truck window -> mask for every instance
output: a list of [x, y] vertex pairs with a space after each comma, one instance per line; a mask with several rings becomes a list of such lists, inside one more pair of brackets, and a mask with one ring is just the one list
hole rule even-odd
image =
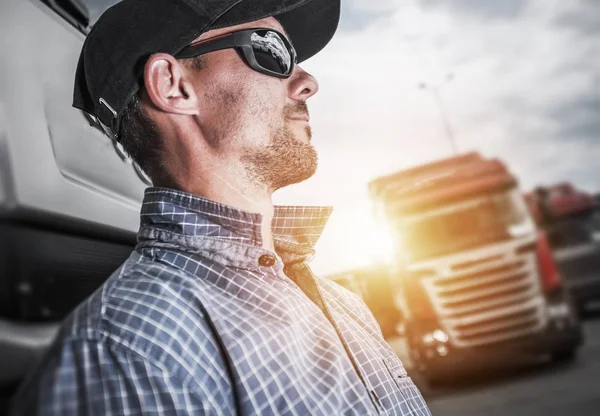
[[120, 0], [40, 0], [72, 25], [86, 35], [93, 25], [104, 11], [111, 6], [117, 3]]

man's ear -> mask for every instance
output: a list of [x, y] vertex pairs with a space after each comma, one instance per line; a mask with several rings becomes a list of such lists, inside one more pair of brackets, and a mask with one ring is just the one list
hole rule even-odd
[[153, 105], [165, 112], [186, 115], [194, 115], [198, 114], [197, 97], [190, 82], [186, 78], [186, 72], [180, 63], [171, 55], [163, 53], [158, 53], [151, 56], [147, 61], [144, 68], [144, 78], [145, 88], [149, 98]]

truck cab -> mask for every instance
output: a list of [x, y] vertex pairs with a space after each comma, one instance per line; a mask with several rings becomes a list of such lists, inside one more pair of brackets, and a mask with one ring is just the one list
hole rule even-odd
[[118, 145], [102, 133], [92, 118], [71, 106], [75, 68], [84, 39], [95, 19], [117, 0], [1, 0], [0, 5], [0, 134], [0, 414], [17, 385], [50, 343], [62, 319], [101, 284], [129, 255], [135, 244], [142, 195], [149, 182], [141, 170], [131, 162]]
[[377, 179], [370, 184], [370, 191], [379, 217], [392, 229], [396, 245], [396, 302], [403, 311], [408, 345], [415, 367], [433, 382], [506, 360], [511, 360], [518, 355], [550, 354], [557, 358], [572, 357], [581, 341], [581, 329], [552, 254], [546, 235], [537, 228], [518, 186], [518, 181], [501, 161], [493, 159], [485, 159], [476, 152], [419, 166]]

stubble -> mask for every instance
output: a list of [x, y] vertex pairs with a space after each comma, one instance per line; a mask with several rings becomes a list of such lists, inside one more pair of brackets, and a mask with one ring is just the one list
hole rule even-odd
[[273, 191], [287, 186], [301, 182], [313, 176], [318, 166], [318, 155], [310, 140], [313, 134], [309, 125], [303, 130], [309, 141], [297, 137], [290, 126], [292, 116], [307, 113], [306, 104], [302, 102], [294, 105], [288, 105], [283, 111], [283, 126], [272, 132], [269, 143], [266, 147], [250, 149], [243, 155], [241, 160], [250, 177], [255, 181], [264, 184]]

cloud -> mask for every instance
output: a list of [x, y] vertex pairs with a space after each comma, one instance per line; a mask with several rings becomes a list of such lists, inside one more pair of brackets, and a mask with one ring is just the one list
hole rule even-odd
[[457, 12], [464, 13], [487, 20], [488, 19], [513, 19], [517, 17], [526, 6], [527, 0], [511, 0], [493, 1], [471, 0], [421, 0], [424, 7], [432, 6], [433, 7], [445, 7], [451, 12]]
[[394, 10], [395, 6], [394, 1], [381, 0], [376, 2], [361, 0], [347, 0], [342, 2], [341, 15], [339, 30], [343, 32], [346, 31], [359, 31], [378, 21], [383, 24], [386, 22], [380, 22], [385, 19], [389, 11]]
[[589, 0], [580, 3], [580, 7], [575, 10], [568, 11], [557, 16], [554, 22], [557, 25], [573, 29], [585, 36], [600, 33], [600, 3], [594, 0]]
[[595, 94], [590, 91], [588, 94], [583, 94], [572, 98], [556, 105], [550, 109], [548, 116], [554, 120], [568, 120], [568, 123], [563, 122], [557, 123], [557, 129], [555, 135], [559, 137], [569, 138], [569, 140], [583, 140], [593, 145], [596, 142], [600, 140], [600, 94]]

